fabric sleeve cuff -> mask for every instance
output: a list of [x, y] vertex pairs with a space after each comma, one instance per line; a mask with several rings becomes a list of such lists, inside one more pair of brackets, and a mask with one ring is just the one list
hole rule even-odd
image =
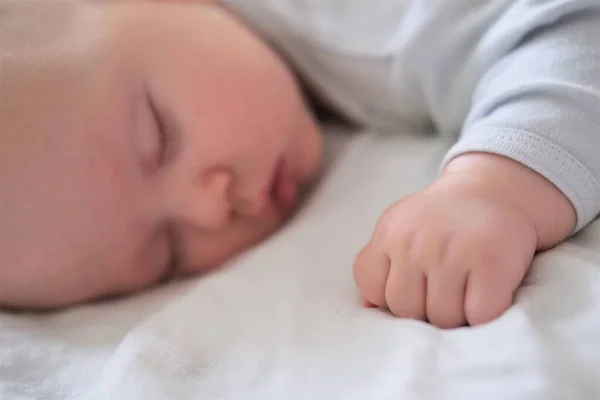
[[543, 137], [527, 131], [510, 128], [478, 124], [471, 127], [459, 141], [448, 152], [442, 163], [442, 169], [453, 159], [463, 154], [473, 152], [483, 152], [501, 155], [512, 159], [530, 168], [543, 176], [555, 185], [570, 200], [574, 207], [577, 215], [577, 223], [572, 233], [579, 231], [597, 217], [600, 212], [600, 183], [586, 167], [581, 162], [568, 152]]

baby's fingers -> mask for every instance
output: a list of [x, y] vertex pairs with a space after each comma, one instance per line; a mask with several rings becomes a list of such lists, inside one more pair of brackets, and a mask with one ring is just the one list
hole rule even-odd
[[467, 322], [471, 326], [481, 325], [489, 322], [499, 317], [512, 305], [513, 301], [514, 292], [518, 286], [521, 278], [513, 279], [506, 274], [489, 267], [481, 267], [472, 269], [469, 274], [465, 297], [465, 314]]
[[372, 243], [368, 243], [359, 253], [355, 260], [353, 269], [355, 280], [361, 295], [366, 306], [376, 306], [386, 308], [387, 306], [385, 299], [385, 287], [388, 277], [390, 269], [390, 260], [384, 253], [375, 248]]
[[427, 276], [427, 299], [426, 304], [427, 312], [427, 316], [430, 323], [440, 328], [448, 329], [462, 326], [466, 323], [464, 302], [465, 300], [465, 291], [467, 272], [460, 268], [437, 268], [436, 272]]
[[396, 316], [402, 318], [408, 318], [426, 321], [426, 278], [422, 271], [414, 265], [410, 265], [405, 259], [397, 260], [393, 260], [386, 287], [386, 300], [389, 310]]

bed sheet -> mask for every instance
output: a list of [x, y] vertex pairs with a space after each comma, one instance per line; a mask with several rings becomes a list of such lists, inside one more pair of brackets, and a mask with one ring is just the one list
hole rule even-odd
[[104, 400], [203, 399], [284, 400], [381, 399], [515, 399], [600, 399], [600, 221], [558, 247], [538, 256], [518, 293], [516, 304], [498, 320], [477, 328], [440, 330], [424, 323], [394, 318], [384, 311], [362, 308], [351, 274], [352, 258], [369, 236], [380, 212], [391, 202], [428, 184], [434, 177], [447, 144], [435, 138], [406, 135], [384, 136], [329, 126], [327, 143], [329, 165], [321, 182], [300, 212], [281, 232], [211, 276], [166, 285], [143, 294], [111, 302], [87, 305], [56, 313], [35, 315], [0, 312], [0, 399], [100, 399]]

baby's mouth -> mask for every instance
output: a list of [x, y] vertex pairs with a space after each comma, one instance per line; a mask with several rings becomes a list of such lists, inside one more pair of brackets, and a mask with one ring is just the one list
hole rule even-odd
[[286, 213], [292, 211], [296, 202], [298, 188], [297, 187], [298, 184], [294, 175], [290, 163], [283, 157], [276, 165], [271, 188], [271, 196], [273, 203], [277, 210]]

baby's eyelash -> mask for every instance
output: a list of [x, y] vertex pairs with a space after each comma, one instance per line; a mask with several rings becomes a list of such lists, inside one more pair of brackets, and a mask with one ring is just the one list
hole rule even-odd
[[158, 137], [158, 147], [155, 156], [156, 165], [160, 166], [165, 164], [167, 160], [169, 144], [169, 138], [166, 125], [165, 125], [163, 117], [150, 97], [149, 98], [149, 102], [152, 114], [156, 125]]

